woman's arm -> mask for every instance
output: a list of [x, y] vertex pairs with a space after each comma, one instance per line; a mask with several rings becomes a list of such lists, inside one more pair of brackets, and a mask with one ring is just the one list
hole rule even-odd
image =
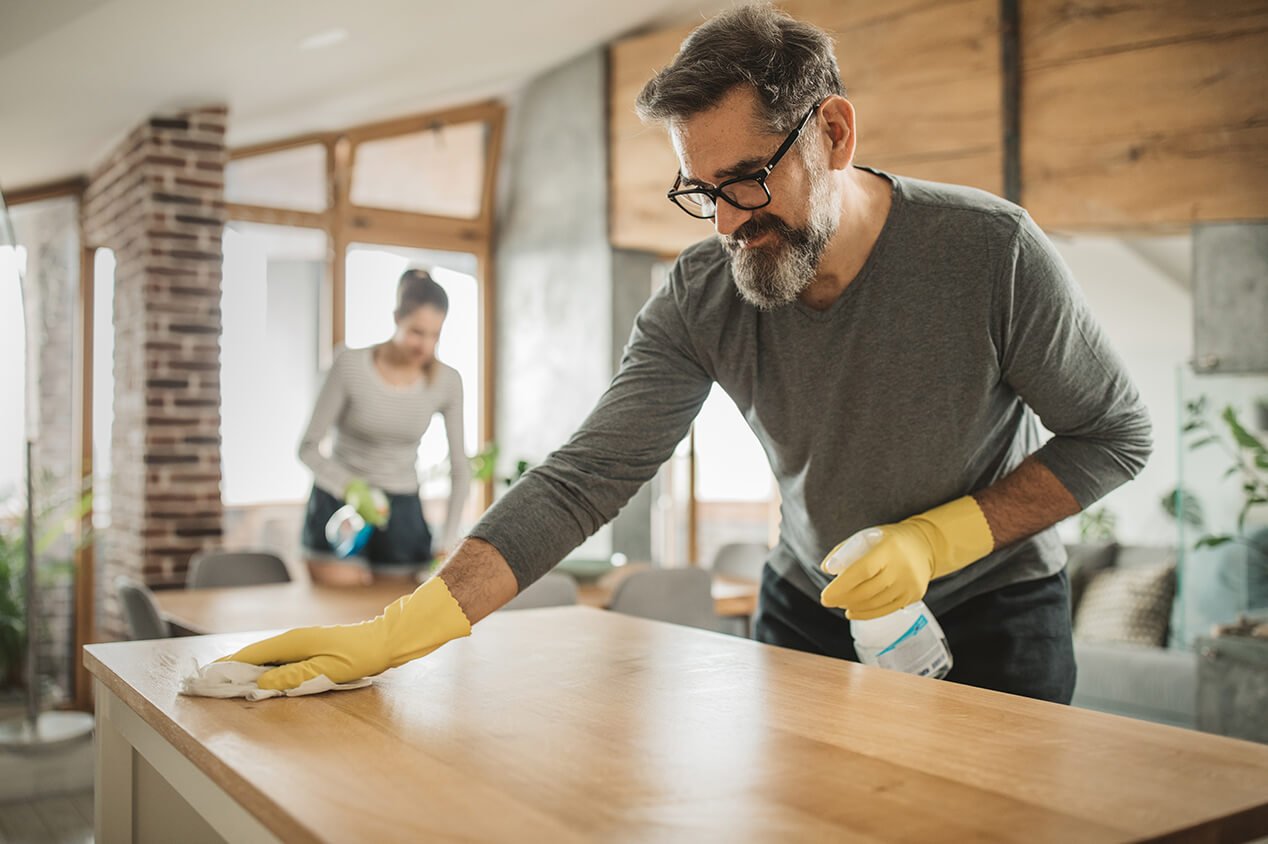
[[346, 385], [344, 381], [343, 352], [339, 351], [322, 384], [307, 427], [301, 439], [298, 454], [301, 461], [313, 472], [317, 486], [337, 497], [342, 497], [347, 486], [353, 478], [352, 474], [321, 452], [320, 444], [343, 411], [347, 401]]

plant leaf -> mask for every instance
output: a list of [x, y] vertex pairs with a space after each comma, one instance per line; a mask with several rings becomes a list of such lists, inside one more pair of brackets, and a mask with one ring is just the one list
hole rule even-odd
[[1228, 535], [1207, 535], [1199, 539], [1194, 548], [1213, 547], [1218, 547], [1233, 541], [1233, 537]]
[[1268, 448], [1255, 436], [1242, 426], [1232, 406], [1227, 406], [1222, 413], [1222, 417], [1239, 446], [1253, 452], [1257, 455], [1268, 454]]

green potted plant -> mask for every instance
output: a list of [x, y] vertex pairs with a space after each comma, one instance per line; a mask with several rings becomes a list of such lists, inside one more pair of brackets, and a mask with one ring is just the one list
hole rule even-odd
[[[26, 607], [25, 535], [21, 518], [14, 514], [0, 514], [0, 693], [18, 689], [25, 685], [26, 646], [27, 642]], [[47, 560], [47, 556], [54, 548], [70, 554], [90, 540], [87, 535], [75, 538], [78, 523], [88, 513], [91, 505], [91, 492], [85, 491], [74, 501], [49, 501], [48, 496], [40, 496], [39, 500], [49, 502], [35, 518], [35, 523], [44, 529], [35, 542], [35, 556], [42, 560], [37, 570], [40, 587], [51, 587], [59, 580], [73, 574], [74, 568], [72, 559]], [[54, 485], [46, 478], [37, 486], [50, 488]]]
[[1241, 486], [1242, 502], [1236, 521], [1236, 534], [1205, 534], [1198, 541], [1196, 547], [1214, 547], [1236, 541], [1247, 542], [1245, 536], [1247, 519], [1253, 509], [1268, 502], [1268, 445], [1243, 425], [1233, 407], [1227, 405], [1218, 416], [1223, 427], [1217, 427], [1208, 417], [1206, 396], [1186, 403], [1186, 420], [1182, 433], [1191, 437], [1189, 448], [1194, 451], [1214, 446], [1220, 449], [1230, 461], [1224, 473], [1225, 478], [1236, 477]]
[[[1268, 578], [1268, 528], [1248, 535], [1247, 524], [1252, 511], [1268, 502], [1268, 445], [1240, 421], [1236, 410], [1229, 405], [1218, 414], [1218, 423], [1209, 418], [1205, 396], [1186, 403], [1186, 421], [1183, 429], [1192, 450], [1217, 448], [1228, 459], [1223, 478], [1236, 480], [1240, 487], [1241, 499], [1234, 533], [1202, 533], [1194, 549], [1215, 549], [1235, 543], [1244, 546], [1248, 611], [1231, 623], [1220, 624], [1195, 642], [1199, 655], [1197, 721], [1199, 729], [1250, 740], [1268, 741], [1268, 724], [1261, 715], [1268, 704], [1268, 614], [1255, 603], [1256, 583]], [[1172, 505], [1179, 518], [1202, 530], [1202, 513], [1193, 498], [1178, 491]], [[1194, 507], [1186, 511], [1185, 503], [1192, 500]]]
[[1115, 513], [1107, 507], [1102, 506], [1082, 511], [1078, 517], [1078, 525], [1080, 540], [1085, 543], [1112, 542], [1116, 539], [1117, 518]]
[[24, 546], [20, 527], [16, 529], [0, 528], [0, 691], [5, 692], [19, 688], [23, 681], [25, 637], [24, 562]]

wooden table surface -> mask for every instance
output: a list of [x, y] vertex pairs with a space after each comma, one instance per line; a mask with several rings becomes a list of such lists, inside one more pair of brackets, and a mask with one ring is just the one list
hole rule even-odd
[[418, 585], [407, 582], [380, 582], [365, 586], [331, 587], [316, 586], [307, 581], [293, 581], [286, 583], [224, 588], [159, 590], [154, 593], [160, 612], [168, 621], [184, 631], [197, 634], [242, 632], [273, 628], [288, 628], [311, 625], [348, 624], [375, 617], [391, 602], [413, 590]]
[[[289, 628], [298, 626], [354, 623], [378, 615], [385, 606], [415, 588], [416, 584], [397, 582], [379, 582], [367, 586], [335, 587], [316, 586], [307, 581], [293, 581], [286, 583], [196, 590], [180, 589], [155, 591], [155, 595], [161, 614], [181, 631], [195, 634], [232, 633], [270, 628]], [[719, 576], [714, 579], [713, 590], [716, 612], [721, 616], [747, 616], [755, 611], [758, 585], [752, 582]], [[596, 583], [584, 584], [578, 588], [578, 601], [585, 606], [606, 607], [616, 585], [622, 577], [639, 570], [639, 566], [631, 565], [628, 572], [618, 569]]]
[[88, 670], [240, 805], [286, 842], [331, 842], [454, 839], [481, 841], [960, 841], [1093, 842], [1135, 840], [1240, 840], [1268, 833], [1268, 746], [927, 680], [717, 634], [578, 607], [498, 613], [477, 626], [474, 635], [382, 676], [369, 688], [310, 697], [249, 702], [178, 697], [177, 678], [193, 657], [203, 662], [259, 638], [260, 633], [93, 645], [85, 650]]

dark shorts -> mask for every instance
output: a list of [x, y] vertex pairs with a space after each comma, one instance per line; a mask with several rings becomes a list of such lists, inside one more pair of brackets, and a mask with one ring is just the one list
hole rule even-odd
[[[1076, 670], [1073, 649], [1068, 581], [1065, 571], [1049, 577], [1010, 585], [975, 597], [937, 616], [953, 656], [953, 667], [945, 680], [1060, 703], [1069, 703], [1074, 690]], [[777, 575], [769, 565], [764, 567], [753, 637], [766, 643], [858, 662], [846, 619], [825, 608]]]
[[[375, 530], [358, 556], [376, 569], [420, 567], [431, 562], [432, 535], [422, 515], [421, 502], [417, 493], [409, 494], [389, 494], [390, 514], [386, 527]], [[325, 527], [329, 519], [345, 502], [314, 486], [309, 498], [301, 539], [304, 550], [315, 557], [335, 559], [334, 552], [325, 537]]]

